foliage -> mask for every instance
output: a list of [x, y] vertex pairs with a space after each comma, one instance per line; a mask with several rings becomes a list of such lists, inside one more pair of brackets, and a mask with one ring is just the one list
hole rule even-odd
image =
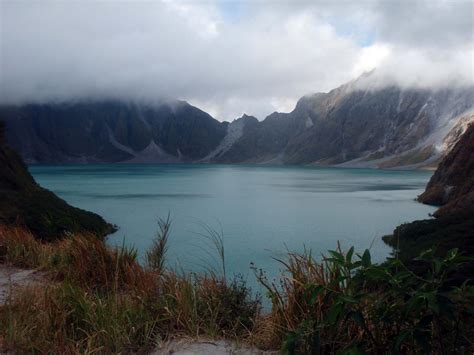
[[[71, 236], [52, 243], [40, 242], [23, 229], [1, 227], [0, 232], [0, 259], [10, 264], [47, 270], [50, 280], [46, 285], [17, 290], [0, 311], [0, 336], [2, 349], [20, 352], [87, 353], [91, 352], [110, 353], [145, 351], [171, 336], [182, 336], [237, 339], [255, 344], [263, 348], [280, 348], [287, 353], [465, 353], [473, 350], [474, 328], [474, 289], [467, 281], [457, 286], [452, 283], [452, 275], [466, 262], [472, 261], [453, 249], [441, 257], [433, 248], [416, 257], [416, 262], [426, 265], [424, 273], [414, 272], [399, 259], [391, 259], [381, 265], [372, 263], [369, 250], [359, 255], [351, 248], [344, 254], [339, 247], [317, 261], [308, 249], [301, 253], [288, 253], [288, 259], [278, 259], [284, 269], [279, 282], [269, 281], [262, 270], [255, 270], [258, 279], [267, 291], [272, 307], [269, 313], [262, 312], [260, 298], [255, 296], [241, 277], [225, 278], [216, 271], [200, 274], [177, 272], [164, 267], [166, 256], [166, 241], [162, 243], [158, 268], [144, 268], [138, 264], [136, 251], [125, 247], [112, 249], [92, 236]], [[169, 217], [163, 225], [160, 235], [169, 230]], [[218, 240], [224, 252], [222, 233], [218, 233]], [[225, 257], [222, 266], [225, 271]]]
[[[400, 225], [391, 236], [385, 236], [383, 239], [386, 243], [393, 247], [398, 258], [408, 267], [418, 273], [426, 271], [426, 263], [422, 263], [416, 260], [416, 257], [425, 250], [435, 247], [436, 255], [440, 257], [447, 254], [449, 250], [456, 248], [462, 251], [465, 256], [474, 256], [474, 211], [465, 211], [465, 213], [460, 213], [453, 215], [441, 216], [435, 219], [416, 221]], [[474, 260], [463, 263], [452, 276], [451, 283], [459, 285], [474, 274]]]
[[258, 279], [266, 288], [273, 303], [272, 316], [276, 331], [276, 342], [283, 341], [283, 351], [289, 353], [332, 353], [336, 352], [355, 353], [419, 353], [446, 353], [465, 352], [473, 346], [473, 320], [474, 288], [464, 284], [460, 287], [448, 286], [449, 275], [467, 260], [455, 248], [442, 258], [436, 256], [433, 249], [423, 253], [416, 259], [429, 265], [429, 271], [421, 277], [410, 271], [400, 260], [394, 259], [380, 265], [373, 264], [368, 249], [361, 255], [354, 255], [354, 247], [344, 254], [339, 250], [329, 251], [329, 256], [317, 263], [309, 251], [302, 254], [290, 254], [287, 261], [279, 260], [287, 271], [278, 286], [268, 281], [262, 272], [257, 272]]

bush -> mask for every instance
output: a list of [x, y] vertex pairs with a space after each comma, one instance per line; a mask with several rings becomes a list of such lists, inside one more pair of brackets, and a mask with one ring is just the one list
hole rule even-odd
[[398, 352], [431, 353], [458, 353], [472, 349], [474, 289], [466, 285], [454, 287], [447, 284], [449, 274], [467, 260], [454, 249], [443, 258], [437, 257], [432, 249], [421, 254], [418, 260], [430, 264], [430, 271], [421, 277], [410, 271], [397, 258], [380, 265], [372, 264], [368, 249], [354, 260], [354, 251], [352, 247], [345, 255], [339, 250], [329, 252], [330, 256], [317, 263], [309, 253], [289, 255], [288, 261], [281, 261], [286, 269], [287, 276], [282, 279], [279, 288], [269, 282], [261, 272], [257, 274], [261, 283], [266, 287], [273, 302], [272, 317], [276, 329], [280, 329], [278, 341], [283, 341], [283, 351], [289, 353], [365, 352], [374, 353]]

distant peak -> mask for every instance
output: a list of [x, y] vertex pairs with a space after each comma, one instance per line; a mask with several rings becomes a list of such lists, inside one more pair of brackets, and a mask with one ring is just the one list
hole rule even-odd
[[259, 120], [255, 117], [250, 115], [247, 115], [245, 112], [241, 117], [238, 118], [234, 121], [245, 120]]

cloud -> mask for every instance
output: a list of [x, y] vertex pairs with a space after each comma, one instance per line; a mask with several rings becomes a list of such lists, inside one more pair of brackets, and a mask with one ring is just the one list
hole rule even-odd
[[471, 2], [365, 1], [355, 4], [344, 2], [243, 2], [239, 3], [215, 2], [186, 2], [169, 0], [124, 2], [92, 1], [1, 1], [0, 100], [5, 103], [37, 102], [91, 98], [114, 98], [153, 101], [169, 98], [185, 99], [212, 113], [221, 120], [232, 120], [245, 112], [262, 118], [274, 110], [289, 110], [299, 97], [312, 92], [329, 90], [376, 66], [380, 76], [406, 86], [419, 85], [432, 86], [473, 83], [473, 19]]

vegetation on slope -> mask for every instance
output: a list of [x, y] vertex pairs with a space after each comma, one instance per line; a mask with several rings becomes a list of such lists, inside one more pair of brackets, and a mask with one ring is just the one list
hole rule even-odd
[[[426, 190], [419, 198], [420, 202], [442, 206], [434, 213], [435, 219], [417, 221], [401, 225], [395, 230], [393, 235], [383, 238], [387, 243], [398, 250], [398, 257], [415, 269], [421, 267], [411, 260], [423, 250], [432, 246], [436, 246], [438, 255], [443, 255], [452, 248], [460, 248], [466, 255], [474, 256], [474, 125], [471, 125], [451, 151], [442, 161], [429, 183]], [[474, 274], [474, 261], [458, 269], [456, 278], [458, 282], [462, 282]]]
[[[221, 276], [184, 274], [168, 270], [155, 269], [156, 263], [144, 268], [138, 264], [135, 250], [126, 248], [108, 249], [102, 241], [90, 236], [77, 236], [50, 243], [43, 243], [21, 228], [2, 228], [0, 232], [0, 256], [5, 262], [20, 266], [39, 267], [49, 271], [51, 284], [21, 290], [14, 295], [5, 306], [0, 307], [0, 348], [17, 352], [60, 353], [118, 353], [149, 350], [162, 340], [172, 335], [219, 337], [244, 339], [249, 337], [259, 311], [259, 298], [252, 297], [245, 283], [238, 278], [228, 281]], [[162, 233], [157, 239], [163, 239]]]
[[[137, 156], [150, 162], [191, 161], [202, 159], [218, 145], [227, 133], [228, 123], [215, 120], [208, 114], [185, 102], [178, 101], [151, 105], [112, 100], [104, 101], [87, 101], [66, 103], [34, 104], [19, 106], [0, 106], [0, 115], [6, 122], [8, 129], [7, 135], [10, 143], [28, 163], [114, 162], [127, 161]], [[153, 148], [150, 156], [141, 156], [140, 153], [152, 143], [156, 144], [161, 150]]]
[[162, 228], [148, 257], [149, 264], [144, 268], [137, 263], [135, 250], [124, 248], [109, 250], [101, 241], [86, 236], [63, 239], [54, 243], [44, 244], [22, 229], [0, 229], [0, 256], [9, 263], [49, 269], [51, 283], [46, 286], [18, 290], [0, 310], [0, 346], [5, 350], [46, 353], [125, 353], [150, 350], [163, 340], [178, 336], [234, 339], [268, 349], [280, 348], [285, 353], [297, 354], [344, 353], [462, 353], [472, 351], [474, 289], [466, 284], [459, 287], [449, 285], [449, 277], [465, 260], [455, 249], [440, 259], [431, 251], [423, 253], [418, 260], [430, 265], [429, 272], [422, 275], [414, 274], [397, 258], [384, 265], [372, 265], [369, 250], [358, 256], [352, 247], [347, 253], [332, 251], [318, 263], [309, 252], [301, 254], [290, 253], [287, 259], [280, 261], [283, 267], [282, 276], [279, 281], [267, 280], [263, 271], [255, 270], [272, 303], [271, 312], [263, 312], [259, 300], [239, 278], [226, 279], [222, 273], [188, 274], [163, 267], [169, 230], [169, 221], [162, 221]]
[[23, 224], [38, 237], [45, 240], [49, 240], [63, 236], [68, 233], [84, 232], [93, 233], [100, 237], [112, 232], [115, 228], [107, 223], [98, 215], [71, 206], [50, 191], [40, 187], [34, 180], [20, 157], [6, 145], [4, 134], [4, 124], [0, 122], [0, 222], [6, 224]]

